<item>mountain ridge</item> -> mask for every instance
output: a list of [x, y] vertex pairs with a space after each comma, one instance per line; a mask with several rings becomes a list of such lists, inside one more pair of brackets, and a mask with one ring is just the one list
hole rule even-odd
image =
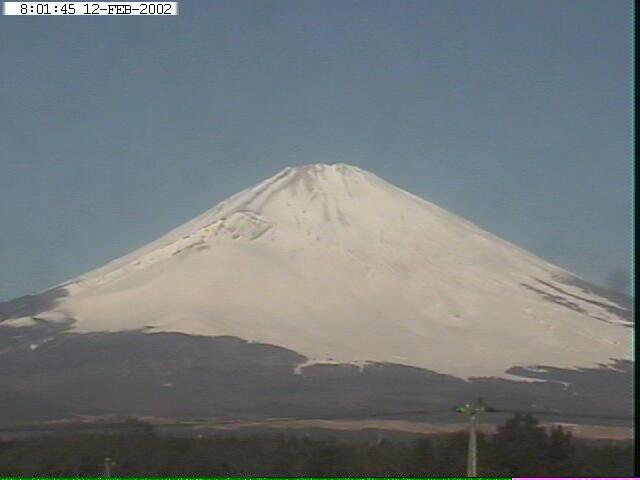
[[[581, 287], [575, 276], [437, 206], [392, 185], [369, 172], [349, 165], [314, 164], [286, 169], [248, 189], [243, 190], [149, 244], [84, 275], [54, 287], [54, 307], [34, 314], [6, 319], [4, 325], [24, 326], [39, 321], [68, 323], [72, 332], [108, 332], [136, 330], [215, 336], [228, 335], [291, 349], [314, 362], [354, 363], [391, 362], [435, 370], [465, 378], [486, 375], [509, 378], [508, 369], [536, 365], [541, 357], [562, 368], [587, 367], [629, 357], [626, 311], [617, 303]], [[466, 357], [454, 355], [455, 350], [466, 351]]]

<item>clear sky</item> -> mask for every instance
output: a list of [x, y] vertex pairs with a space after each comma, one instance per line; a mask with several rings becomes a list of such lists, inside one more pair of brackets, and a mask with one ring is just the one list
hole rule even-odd
[[631, 1], [589, 0], [363, 0], [183, 0], [177, 17], [0, 17], [0, 300], [44, 289], [100, 265], [151, 240], [229, 196], [290, 165], [342, 162], [360, 166], [495, 233], [593, 282], [604, 284], [615, 269], [630, 269], [631, 215]]

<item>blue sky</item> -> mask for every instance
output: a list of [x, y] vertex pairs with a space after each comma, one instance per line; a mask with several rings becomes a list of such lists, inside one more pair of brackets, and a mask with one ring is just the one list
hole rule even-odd
[[363, 167], [593, 282], [606, 285], [612, 271], [631, 268], [631, 1], [555, 0], [519, 1], [465, 0], [181, 1], [178, 17], [0, 17], [0, 300], [38, 291], [100, 265], [151, 240], [229, 196], [290, 165], [342, 162]]

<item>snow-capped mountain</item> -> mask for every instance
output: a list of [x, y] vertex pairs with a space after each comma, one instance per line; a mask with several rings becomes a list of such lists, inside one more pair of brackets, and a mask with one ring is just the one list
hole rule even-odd
[[41, 294], [0, 305], [0, 318], [4, 327], [23, 328], [45, 324], [64, 326], [64, 332], [77, 334], [142, 331], [146, 333], [171, 332], [210, 337], [232, 336], [251, 342], [277, 346], [301, 355], [297, 370], [312, 364], [396, 364], [425, 369], [459, 378], [484, 377], [514, 378], [514, 369], [543, 365], [565, 370], [595, 368], [630, 359], [630, 314], [627, 306], [562, 269], [484, 231], [477, 226], [388, 183], [368, 172], [352, 166], [319, 164], [287, 169], [253, 187], [241, 192], [157, 240], [105, 266]]

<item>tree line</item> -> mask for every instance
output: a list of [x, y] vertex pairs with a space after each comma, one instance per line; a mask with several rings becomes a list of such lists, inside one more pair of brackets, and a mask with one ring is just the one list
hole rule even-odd
[[[320, 439], [298, 434], [275, 434], [195, 436], [170, 436], [145, 430], [103, 434], [55, 434], [0, 441], [0, 476], [103, 476], [106, 467], [113, 476], [428, 476], [463, 476], [466, 468], [467, 433], [463, 432], [427, 436], [414, 440], [382, 440], [370, 442], [332, 438]], [[478, 475], [483, 476], [533, 476], [614, 477], [631, 476], [633, 472], [633, 448], [631, 442], [615, 442], [604, 444], [577, 439], [561, 427], [542, 428], [535, 417], [518, 414], [498, 427], [495, 434], [478, 434]], [[111, 459], [107, 468], [104, 460]]]

